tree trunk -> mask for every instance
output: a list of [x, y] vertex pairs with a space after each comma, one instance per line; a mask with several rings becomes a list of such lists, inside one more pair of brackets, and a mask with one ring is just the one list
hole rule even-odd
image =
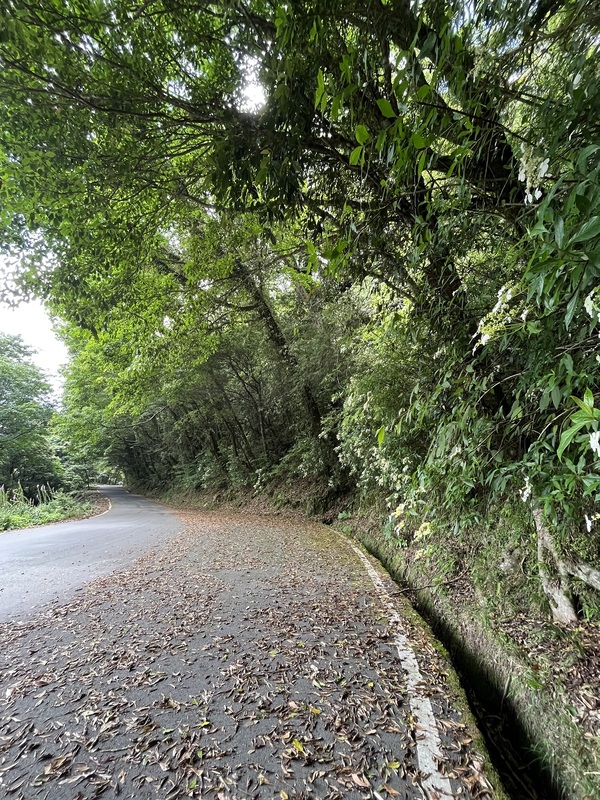
[[550, 530], [547, 525], [541, 508], [534, 506], [533, 515], [537, 535], [538, 567], [542, 588], [550, 603], [553, 619], [557, 622], [566, 624], [576, 623], [578, 619], [572, 596], [568, 571], [565, 564], [560, 558]]
[[578, 561], [576, 562], [568, 560], [564, 562], [565, 569], [572, 577], [576, 578], [590, 587], [600, 592], [600, 572], [589, 565], [583, 562]]
[[305, 381], [300, 373], [300, 366], [298, 360], [290, 350], [284, 334], [279, 325], [263, 292], [260, 287], [255, 281], [245, 265], [238, 261], [235, 268], [234, 274], [240, 277], [245, 288], [256, 305], [257, 312], [264, 323], [270, 340], [277, 348], [283, 359], [296, 373], [300, 379], [305, 408], [310, 424], [312, 434], [318, 439], [322, 431], [322, 417], [319, 406], [311, 386]]

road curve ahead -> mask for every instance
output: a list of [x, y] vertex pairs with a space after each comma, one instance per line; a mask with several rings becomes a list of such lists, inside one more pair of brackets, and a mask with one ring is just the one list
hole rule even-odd
[[22, 617], [53, 600], [66, 600], [78, 589], [93, 579], [128, 565], [143, 553], [163, 543], [181, 529], [181, 521], [165, 508], [116, 486], [101, 486], [100, 491], [110, 498], [111, 507], [108, 512], [92, 518], [6, 532], [0, 536], [0, 621]]

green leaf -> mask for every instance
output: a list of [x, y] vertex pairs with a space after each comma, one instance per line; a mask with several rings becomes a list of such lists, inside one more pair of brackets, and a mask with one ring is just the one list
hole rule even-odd
[[578, 169], [583, 173], [587, 173], [587, 162], [588, 158], [600, 149], [599, 145], [589, 145], [582, 150], [578, 157], [577, 164]]
[[377, 99], [377, 104], [383, 116], [387, 118], [395, 118], [396, 114], [391, 104], [388, 99], [383, 98]]
[[551, 391], [551, 396], [554, 407], [558, 409], [560, 402], [562, 398], [562, 394], [560, 389], [556, 384]]
[[600, 476], [593, 474], [588, 475], [583, 475], [581, 479], [584, 489], [584, 495], [589, 494], [597, 489], [600, 485]]
[[568, 352], [562, 359], [564, 366], [566, 370], [569, 375], [573, 375], [574, 369], [574, 365], [572, 356]]
[[576, 291], [569, 301], [567, 307], [565, 317], [565, 327], [568, 329], [579, 306], [580, 292]]
[[383, 426], [378, 430], [377, 434], [377, 438], [378, 444], [380, 447], [383, 443], [385, 438], [385, 427]]
[[600, 216], [595, 216], [590, 219], [580, 228], [578, 233], [571, 239], [570, 244], [582, 243], [596, 237], [596, 236], [600, 235]]
[[362, 145], [369, 140], [370, 136], [368, 129], [364, 125], [360, 124], [356, 126], [355, 132], [355, 136], [358, 143]]
[[429, 140], [423, 136], [418, 132], [414, 132], [411, 137], [411, 142], [415, 149], [423, 149], [429, 146]]
[[562, 433], [558, 449], [557, 450], [557, 456], [559, 460], [562, 460], [562, 455], [565, 450], [571, 443], [575, 437], [586, 423], [584, 422], [580, 422], [568, 428]]
[[351, 166], [357, 165], [362, 160], [364, 149], [363, 145], [359, 145], [351, 152], [349, 161]]
[[435, 31], [431, 31], [428, 35], [425, 41], [420, 49], [420, 57], [423, 58], [427, 56], [433, 49], [436, 43], [437, 37]]
[[545, 226], [542, 220], [539, 220], [532, 228], [528, 230], [528, 235], [532, 237], [541, 235], [548, 232], [548, 230]]
[[555, 239], [557, 247], [561, 249], [563, 245], [564, 233], [564, 221], [562, 217], [557, 217], [555, 224]]
[[331, 117], [333, 121], [337, 121], [338, 119], [343, 100], [342, 95], [337, 94], [334, 98], [332, 103], [331, 112]]

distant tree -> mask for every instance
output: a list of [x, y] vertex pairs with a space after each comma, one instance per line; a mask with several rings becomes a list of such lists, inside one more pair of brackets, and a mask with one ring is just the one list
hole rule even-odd
[[28, 497], [35, 497], [37, 485], [45, 484], [55, 487], [61, 484], [61, 467], [51, 448], [48, 436], [48, 425], [53, 413], [50, 397], [50, 388], [43, 375], [42, 371], [31, 362], [31, 350], [25, 346], [20, 337], [0, 334], [0, 484], [10, 491], [20, 486]]

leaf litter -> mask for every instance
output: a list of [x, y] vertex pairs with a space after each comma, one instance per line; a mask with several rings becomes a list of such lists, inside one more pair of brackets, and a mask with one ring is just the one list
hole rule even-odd
[[[185, 797], [313, 799], [362, 798], [435, 798], [425, 790], [415, 751], [422, 731], [411, 713], [403, 670], [397, 659], [387, 616], [358, 558], [343, 539], [325, 527], [299, 521], [188, 511], [180, 513], [187, 528], [159, 551], [143, 555], [129, 569], [93, 581], [79, 597], [64, 605], [53, 604], [32, 618], [0, 624], [1, 670], [0, 791], [17, 800], [119, 798], [174, 800]], [[424, 632], [407, 621], [438, 721], [444, 751], [440, 771], [451, 779], [454, 797], [491, 799], [493, 795], [460, 713], [448, 706], [447, 665]]]

